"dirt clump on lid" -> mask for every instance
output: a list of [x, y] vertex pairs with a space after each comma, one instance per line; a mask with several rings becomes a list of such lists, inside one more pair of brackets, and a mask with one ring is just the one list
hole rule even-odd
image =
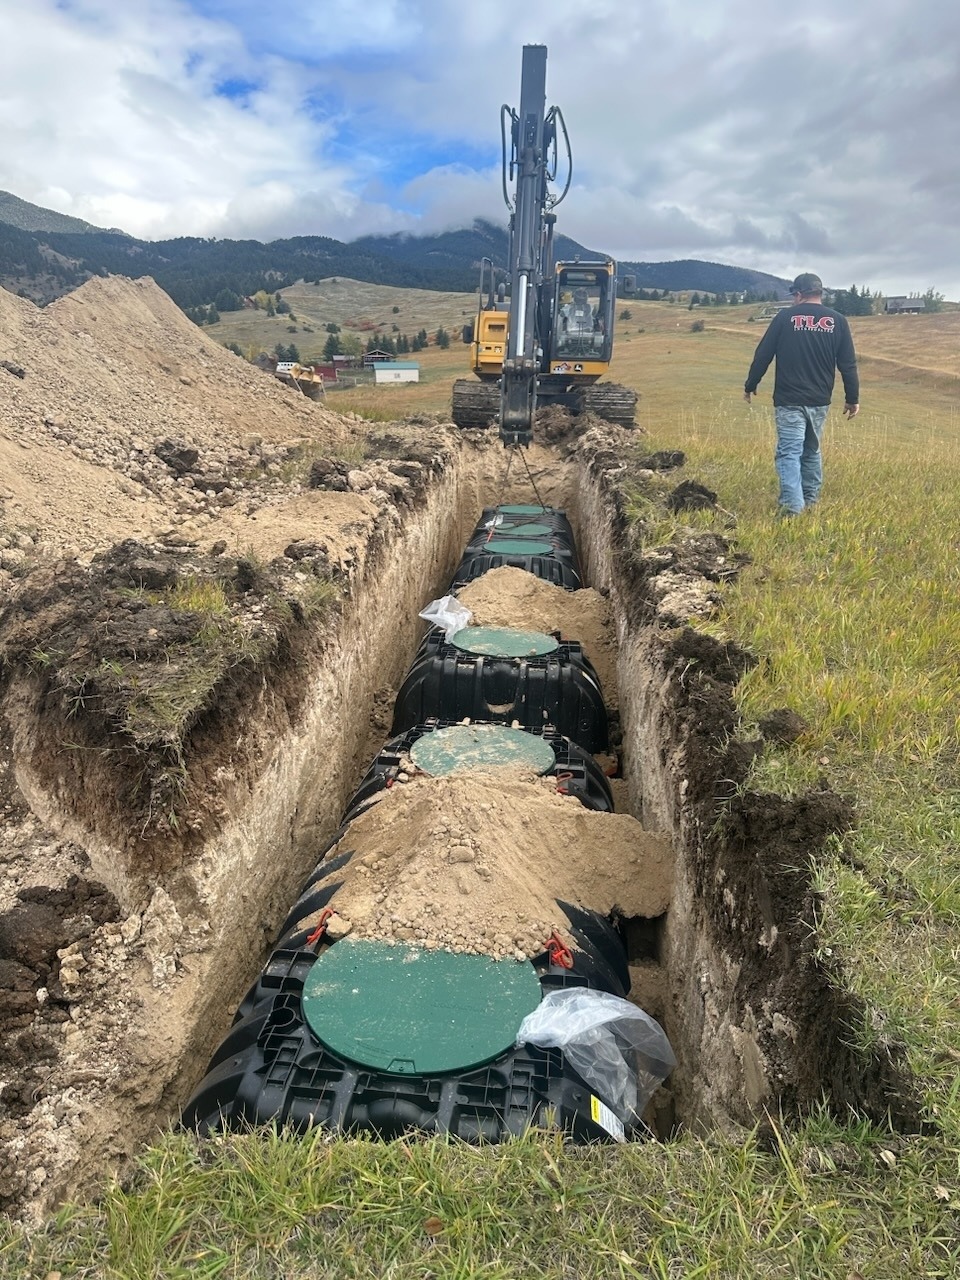
[[505, 566], [491, 570], [458, 591], [458, 599], [474, 613], [470, 625], [508, 627], [537, 631], [549, 634], [559, 631], [562, 639], [580, 643], [597, 673], [608, 707], [617, 706], [617, 638], [609, 601], [592, 587], [569, 591], [540, 579], [520, 568]]
[[335, 912], [331, 935], [414, 943], [501, 958], [525, 959], [541, 954], [554, 930], [571, 946], [570, 924], [558, 901], [615, 917], [657, 917], [666, 910], [671, 894], [673, 859], [669, 844], [628, 815], [589, 811], [576, 798], [557, 793], [555, 779], [525, 776], [517, 770], [497, 769], [438, 777], [418, 776], [383, 793], [379, 801], [353, 821], [330, 856], [353, 855], [342, 871], [343, 882], [329, 903]]

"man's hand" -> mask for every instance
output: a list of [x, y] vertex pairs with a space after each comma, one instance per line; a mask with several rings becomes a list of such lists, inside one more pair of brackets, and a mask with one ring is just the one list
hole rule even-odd
[[752, 398], [756, 393], [754, 392], [744, 391], [744, 399], [748, 405], [751, 404]]
[[850, 419], [856, 417], [860, 410], [860, 406], [859, 403], [846, 403], [843, 410], [843, 414]]

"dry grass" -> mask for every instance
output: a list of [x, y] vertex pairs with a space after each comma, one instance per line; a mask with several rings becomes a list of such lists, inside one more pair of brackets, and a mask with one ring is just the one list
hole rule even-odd
[[[331, 278], [316, 285], [302, 281], [279, 292], [289, 304], [296, 319], [284, 315], [268, 316], [265, 311], [248, 309], [222, 314], [220, 323], [205, 329], [209, 336], [225, 345], [235, 341], [243, 352], [272, 351], [278, 343], [296, 345], [304, 362], [320, 361], [328, 336], [326, 324], [339, 324], [343, 334], [357, 334], [365, 347], [370, 334], [393, 336], [404, 332], [410, 340], [423, 328], [432, 336], [440, 326], [452, 334], [475, 315], [477, 304], [476, 294], [443, 292], [374, 285], [342, 278]], [[403, 358], [420, 359], [417, 353]]]

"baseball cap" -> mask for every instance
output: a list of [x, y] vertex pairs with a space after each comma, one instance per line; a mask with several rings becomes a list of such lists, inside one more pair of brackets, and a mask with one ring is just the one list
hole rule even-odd
[[792, 293], [809, 294], [822, 293], [823, 285], [820, 277], [812, 273], [800, 273], [789, 287], [788, 291]]

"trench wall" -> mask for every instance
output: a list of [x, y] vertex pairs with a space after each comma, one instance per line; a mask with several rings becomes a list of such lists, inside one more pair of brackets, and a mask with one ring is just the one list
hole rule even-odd
[[769, 1113], [795, 1115], [824, 1100], [838, 1113], [860, 1112], [879, 1123], [914, 1131], [920, 1124], [917, 1092], [896, 1046], [886, 1044], [868, 1052], [856, 1048], [850, 1033], [865, 1011], [846, 989], [841, 969], [828, 970], [816, 950], [817, 899], [810, 871], [828, 835], [849, 824], [848, 802], [830, 793], [794, 799], [750, 793], [741, 787], [756, 745], [737, 742], [733, 688], [750, 660], [734, 646], [723, 646], [690, 629], [660, 626], [629, 543], [617, 458], [603, 447], [583, 450], [579, 492], [582, 556], [592, 587], [609, 593], [618, 630], [618, 676], [624, 760], [632, 811], [648, 830], [666, 833], [677, 856], [673, 898], [659, 931], [659, 956], [666, 982], [665, 1028], [679, 1059], [672, 1081], [676, 1112], [688, 1128], [752, 1125]]
[[[86, 850], [92, 875], [115, 893], [124, 911], [123, 972], [110, 979], [111, 957], [103, 958], [104, 984], [100, 1008], [77, 1005], [66, 1035], [66, 1053], [79, 1052], [95, 1035], [103, 1038], [103, 1079], [78, 1091], [78, 1125], [59, 1124], [56, 1153], [34, 1209], [78, 1193], [102, 1172], [104, 1156], [121, 1161], [175, 1115], [226, 1029], [245, 988], [262, 966], [270, 939], [338, 824], [344, 805], [369, 762], [370, 713], [377, 691], [398, 681], [425, 626], [416, 613], [449, 578], [461, 552], [459, 522], [451, 517], [464, 499], [465, 470], [462, 450], [427, 488], [423, 501], [384, 531], [354, 582], [322, 648], [293, 675], [307, 687], [295, 719], [284, 719], [266, 681], [247, 709], [232, 761], [219, 769], [218, 832], [160, 877], [137, 871], [135, 846], [120, 847], [106, 831], [88, 823], [32, 771], [31, 717], [22, 716], [16, 748], [18, 782], [34, 812], [55, 832]], [[87, 1106], [81, 1096], [90, 1089], [100, 1095]]]

